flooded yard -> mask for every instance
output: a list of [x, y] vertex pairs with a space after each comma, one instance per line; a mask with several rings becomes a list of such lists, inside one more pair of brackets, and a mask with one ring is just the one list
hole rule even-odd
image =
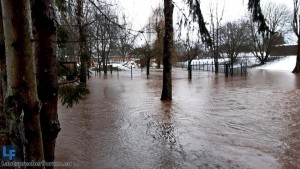
[[287, 72], [259, 70], [249, 70], [248, 76], [226, 78], [223, 74], [217, 75], [210, 72], [193, 72], [193, 78], [190, 82], [187, 78], [187, 70], [173, 69], [173, 101], [169, 102], [160, 101], [162, 82], [162, 71], [150, 71], [150, 79], [146, 79], [145, 71], [136, 70], [131, 80], [130, 71], [108, 74], [107, 77], [101, 76], [93, 77], [87, 82], [91, 93], [78, 104], [68, 109], [60, 104], [58, 111], [62, 129], [57, 138], [56, 161], [69, 161], [73, 163], [73, 168], [79, 169], [122, 168], [187, 168], [262, 169], [274, 168], [293, 169], [300, 168], [300, 76]]

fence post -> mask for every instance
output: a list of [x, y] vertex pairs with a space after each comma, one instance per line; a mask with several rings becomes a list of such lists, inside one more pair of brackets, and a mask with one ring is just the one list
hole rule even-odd
[[230, 63], [231, 75], [232, 76], [234, 76], [234, 70], [233, 63]]
[[241, 61], [241, 77], [243, 74], [243, 63]]
[[225, 66], [225, 77], [228, 77], [228, 63], [226, 61]]
[[207, 71], [209, 71], [209, 67], [208, 62], [207, 60]]
[[131, 66], [131, 80], [132, 78], [132, 64]]
[[214, 72], [214, 68], [213, 61], [212, 62], [212, 66], [211, 64], [212, 68], [212, 72]]

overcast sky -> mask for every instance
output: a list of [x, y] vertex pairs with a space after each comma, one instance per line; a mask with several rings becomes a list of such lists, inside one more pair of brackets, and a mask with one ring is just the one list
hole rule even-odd
[[[163, 5], [163, 0], [111, 0], [117, 3], [119, 7], [125, 14], [128, 18], [129, 22], [132, 22], [133, 26], [133, 29], [137, 30], [141, 30], [146, 24], [150, 15], [151, 15], [153, 9], [154, 9], [159, 5]], [[247, 6], [248, 0], [200, 0], [201, 4], [201, 9], [205, 19], [208, 23], [210, 20], [209, 13], [209, 9], [217, 4], [218, 4], [218, 8], [221, 14], [224, 5], [224, 14], [222, 23], [227, 21], [239, 19], [240, 17], [245, 15], [248, 11], [247, 10]], [[272, 1], [273, 2], [286, 4], [292, 11], [293, 7], [293, 0], [261, 0], [262, 4]], [[181, 8], [186, 5], [182, 4], [183, 0], [174, 0], [175, 3]], [[176, 21], [177, 15], [181, 15], [179, 11], [177, 6], [175, 6], [175, 11], [174, 18]]]
[[[120, 6], [120, 8], [124, 10], [124, 12], [133, 23], [135, 28], [141, 28], [147, 23], [147, 19], [148, 19], [152, 11], [152, 9], [156, 8], [159, 4], [163, 5], [163, 0], [116, 0], [114, 1], [119, 2]], [[210, 8], [210, 4], [216, 4], [217, 1], [219, 5], [219, 10], [223, 10], [222, 9], [224, 5], [224, 20], [232, 20], [237, 19], [242, 15], [244, 15], [247, 11], [247, 6], [248, 0], [201, 0], [201, 8], [203, 13], [206, 17], [208, 19], [209, 10]], [[287, 4], [292, 10], [293, 0], [272, 0], [274, 2]], [[181, 2], [184, 0], [174, 0], [174, 2], [178, 4], [178, 6], [182, 6]], [[271, 0], [261, 0], [263, 4], [264, 3]], [[176, 10], [177, 7], [175, 7], [175, 12]]]

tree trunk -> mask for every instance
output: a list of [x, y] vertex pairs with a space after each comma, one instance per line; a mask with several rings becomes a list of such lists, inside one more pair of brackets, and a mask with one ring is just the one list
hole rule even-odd
[[192, 65], [191, 64], [192, 60], [189, 60], [188, 63], [188, 79], [192, 79]]
[[106, 51], [102, 50], [102, 55], [103, 69], [104, 75], [107, 75], [107, 64], [105, 52]]
[[263, 55], [262, 57], [261, 53], [257, 52], [252, 52], [253, 55], [258, 59], [260, 64], [262, 65], [262, 61]]
[[31, 24], [30, 5], [29, 0], [9, 0], [11, 1], [1, 0], [2, 6], [3, 24], [5, 39], [6, 62], [7, 68], [7, 92], [5, 102], [5, 111], [9, 125], [9, 134], [12, 144], [17, 145], [21, 151], [20, 154], [19, 160], [40, 162], [44, 160], [42, 137], [40, 122], [40, 103], [38, 98], [35, 71], [35, 60], [33, 55], [31, 39]]
[[157, 68], [160, 69], [161, 67], [161, 62], [159, 57], [159, 60], [157, 62]]
[[231, 76], [235, 75], [234, 74], [233, 70], [234, 71], [233, 65], [234, 66], [233, 60], [232, 62], [231, 60]]
[[215, 74], [218, 74], [219, 70], [218, 67], [219, 69], [219, 63], [217, 58], [215, 62], [214, 61], [215, 65]]
[[98, 64], [97, 69], [97, 73], [101, 73], [100, 70], [101, 63], [99, 53], [97, 51], [97, 62]]
[[146, 68], [147, 66], [147, 72], [146, 70], [147, 77], [148, 79], [150, 72], [150, 60], [152, 59], [148, 58], [147, 61]]
[[172, 79], [171, 75], [172, 71], [171, 58], [172, 58], [173, 38], [173, 11], [174, 7], [172, 3], [172, 0], [164, 0], [164, 6], [165, 24], [165, 28], [164, 45], [163, 66], [163, 87], [162, 91], [161, 100], [172, 100]]
[[294, 70], [293, 69], [292, 73], [300, 73], [300, 42], [299, 44], [300, 40], [300, 36], [298, 36], [298, 46], [297, 53], [296, 64]]
[[269, 55], [267, 52], [265, 55], [261, 55], [263, 56], [261, 60], [261, 65], [263, 65], [267, 62]]
[[86, 83], [87, 67], [87, 60], [86, 43], [86, 39], [84, 29], [82, 22], [83, 12], [83, 1], [85, 0], [77, 0], [77, 21], [79, 28], [79, 49], [80, 63], [81, 61], [80, 68], [80, 82], [85, 84]]
[[4, 37], [2, 17], [2, 13], [1, 6], [0, 6], [0, 48], [0, 145], [4, 145], [9, 144], [8, 132], [7, 127], [4, 109], [4, 100], [5, 98], [7, 85], [6, 80], [6, 69], [5, 48]]
[[[35, 51], [37, 78], [37, 83], [38, 95], [40, 100], [42, 104], [42, 108], [40, 113], [42, 117], [40, 117], [43, 136], [43, 145], [44, 151], [45, 161], [50, 162], [54, 162], [55, 148], [55, 141], [59, 131], [60, 131], [60, 126], [57, 113], [58, 91], [57, 69], [56, 52], [56, 22], [55, 18], [56, 18], [54, 9], [55, 5], [53, 0], [32, 0], [32, 12], [33, 28], [35, 43]], [[49, 168], [54, 168], [52, 167], [46, 167]]]
[[122, 54], [122, 59], [123, 62], [124, 64], [125, 60], [126, 55], [123, 51]]

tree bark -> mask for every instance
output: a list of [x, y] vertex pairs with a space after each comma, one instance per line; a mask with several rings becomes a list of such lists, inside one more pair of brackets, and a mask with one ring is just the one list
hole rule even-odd
[[216, 59], [214, 63], [215, 63], [214, 67], [215, 65], [215, 74], [218, 74], [219, 70], [219, 65], [218, 58], [217, 61]]
[[1, 3], [0, 4], [0, 46], [0, 145], [4, 145], [9, 144], [8, 132], [7, 127], [4, 109], [4, 100], [5, 98], [7, 85], [6, 80], [6, 67], [5, 50], [4, 35], [3, 28]]
[[149, 58], [147, 58], [146, 65], [146, 69], [147, 71], [146, 70], [147, 77], [148, 79], [150, 72], [150, 65], [151, 57]]
[[85, 0], [77, 0], [77, 20], [79, 28], [79, 49], [80, 63], [81, 61], [80, 68], [80, 82], [85, 84], [86, 83], [87, 67], [87, 60], [86, 43], [86, 38], [83, 25], [82, 23], [83, 11], [83, 1]]
[[105, 52], [106, 51], [102, 50], [102, 55], [103, 69], [104, 75], [107, 75], [107, 62]]
[[[41, 125], [43, 136], [43, 147], [44, 151], [45, 161], [50, 162], [54, 162], [55, 148], [55, 144], [56, 138], [60, 129], [60, 125], [58, 119], [57, 109], [58, 95], [57, 63], [56, 58], [56, 31], [57, 27], [56, 22], [56, 18], [54, 9], [55, 5], [53, 0], [32, 0], [32, 7], [33, 33], [35, 41], [35, 45], [34, 48], [36, 61], [37, 81], [38, 96], [42, 104], [40, 121], [41, 119]], [[54, 168], [52, 167], [46, 167], [49, 168]]]
[[164, 45], [163, 66], [163, 87], [162, 91], [161, 100], [172, 100], [172, 75], [171, 77], [172, 71], [171, 58], [172, 58], [173, 38], [173, 31], [174, 33], [173, 26], [173, 13], [174, 5], [172, 4], [172, 0], [164, 0], [164, 6], [165, 24], [165, 28]]
[[233, 67], [234, 65], [233, 61], [231, 61], [230, 65], [231, 63], [231, 75], [232, 77], [234, 75], [234, 71], [233, 73], [234, 69]]
[[41, 129], [40, 122], [40, 103], [38, 98], [35, 71], [35, 60], [33, 55], [31, 39], [31, 22], [30, 5], [29, 0], [9, 0], [11, 1], [3, 0], [1, 2], [2, 6], [3, 24], [5, 39], [6, 62], [7, 68], [7, 92], [5, 102], [5, 111], [9, 125], [9, 136], [12, 144], [17, 145], [22, 152], [19, 160], [40, 162], [44, 160]]
[[188, 79], [192, 79], [192, 68], [191, 64], [192, 60], [189, 60], [188, 63]]
[[293, 69], [292, 73], [300, 73], [300, 42], [299, 44], [300, 40], [300, 36], [298, 36], [298, 46], [297, 53], [296, 64], [294, 70]]

